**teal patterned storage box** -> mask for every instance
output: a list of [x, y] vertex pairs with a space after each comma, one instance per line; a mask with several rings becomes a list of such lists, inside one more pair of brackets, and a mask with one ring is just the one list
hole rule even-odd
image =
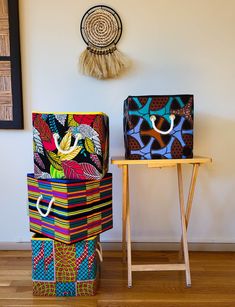
[[69, 296], [94, 295], [96, 292], [99, 274], [97, 274], [99, 263], [98, 257], [101, 261], [102, 259], [101, 247], [96, 236], [95, 237], [69, 245], [42, 236], [36, 235], [32, 238], [32, 270], [33, 290], [33, 294], [39, 296]]
[[124, 103], [124, 119], [123, 123], [124, 133], [125, 155], [126, 159], [137, 160], [164, 159], [184, 159], [193, 157], [193, 136], [194, 114], [194, 97], [190, 94], [178, 95], [157, 95], [135, 96], [129, 96]]

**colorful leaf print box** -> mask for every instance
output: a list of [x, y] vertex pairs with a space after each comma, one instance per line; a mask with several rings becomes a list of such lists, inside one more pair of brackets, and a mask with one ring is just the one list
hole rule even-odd
[[193, 95], [172, 95], [166, 96], [160, 95], [158, 96], [129, 96], [124, 103], [124, 131], [125, 155], [127, 159], [170, 159], [193, 158]]
[[83, 181], [68, 179], [36, 179], [33, 174], [28, 174], [27, 178], [28, 186], [28, 200], [29, 208], [30, 230], [48, 237], [68, 244], [80, 241], [103, 232], [113, 227], [112, 206], [112, 174], [108, 173], [100, 180], [87, 180]]
[[102, 252], [99, 247], [101, 246], [97, 241], [97, 236], [71, 245], [67, 245], [60, 242], [37, 235], [32, 238], [32, 268], [33, 294], [36, 296], [71, 296], [94, 295], [96, 292], [99, 275], [98, 273], [99, 261], [98, 255], [102, 262]]
[[103, 113], [45, 113], [33, 112], [32, 116], [33, 124], [33, 140], [34, 162], [34, 173], [36, 178], [46, 179], [51, 178], [83, 179], [97, 180], [101, 179], [108, 170], [109, 146], [109, 123], [108, 116]]

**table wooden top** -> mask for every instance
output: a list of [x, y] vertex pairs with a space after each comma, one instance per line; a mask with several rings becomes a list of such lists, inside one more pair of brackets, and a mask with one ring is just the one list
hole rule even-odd
[[212, 162], [212, 158], [211, 157], [197, 156], [192, 157], [194, 158], [180, 159], [162, 159], [142, 160], [129, 160], [124, 158], [126, 157], [111, 157], [111, 164], [122, 165], [146, 165], [149, 167], [156, 167], [173, 166], [179, 164], [203, 164]]

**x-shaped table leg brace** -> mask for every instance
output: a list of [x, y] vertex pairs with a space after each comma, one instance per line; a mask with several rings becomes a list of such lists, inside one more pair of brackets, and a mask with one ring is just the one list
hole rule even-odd
[[189, 189], [187, 202], [186, 209], [186, 214], [185, 212], [184, 201], [183, 184], [182, 173], [182, 169], [180, 164], [178, 164], [177, 167], [178, 180], [179, 196], [180, 205], [181, 217], [182, 235], [181, 240], [181, 246], [179, 255], [181, 260], [183, 255], [184, 255], [184, 260], [186, 268], [186, 282], [187, 286], [191, 286], [191, 280], [189, 264], [188, 250], [187, 237], [187, 230], [191, 213], [192, 206], [194, 194], [196, 183], [199, 167], [199, 164], [193, 164], [193, 168], [190, 185]]

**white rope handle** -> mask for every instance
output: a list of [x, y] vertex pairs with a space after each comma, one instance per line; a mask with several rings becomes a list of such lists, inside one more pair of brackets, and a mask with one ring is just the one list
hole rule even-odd
[[63, 154], [68, 154], [72, 152], [76, 147], [79, 140], [82, 139], [82, 135], [79, 133], [76, 134], [76, 136], [74, 144], [69, 150], [65, 150], [61, 149], [59, 144], [58, 143], [59, 134], [55, 133], [54, 132], [53, 136], [57, 150]]
[[37, 200], [36, 205], [36, 207], [39, 213], [42, 217], [47, 217], [51, 210], [52, 205], [55, 199], [54, 198], [53, 196], [49, 203], [48, 208], [46, 212], [47, 213], [43, 213], [39, 207], [40, 201], [41, 201], [43, 197], [41, 194]]
[[99, 241], [98, 243], [97, 243], [99, 248], [96, 248], [96, 251], [99, 257], [101, 263], [102, 261], [103, 263], [103, 254], [102, 247]]
[[157, 132], [164, 135], [169, 134], [172, 130], [174, 126], [174, 122], [175, 116], [176, 115], [172, 114], [169, 116], [171, 121], [170, 128], [166, 131], [162, 131], [158, 129], [155, 125], [156, 116], [155, 115], [151, 115], [150, 117], [150, 121], [151, 119], [153, 129]]

